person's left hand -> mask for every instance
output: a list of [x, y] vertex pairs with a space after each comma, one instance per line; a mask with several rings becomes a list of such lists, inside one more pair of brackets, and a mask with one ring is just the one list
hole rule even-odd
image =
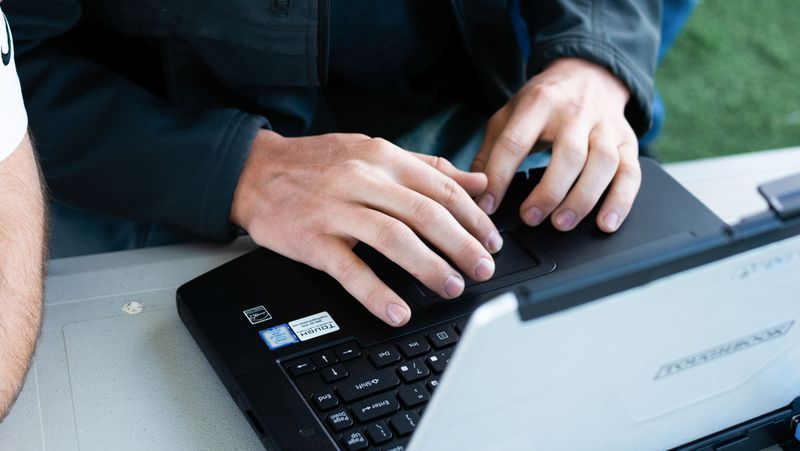
[[496, 210], [503, 198], [514, 174], [525, 157], [533, 151], [552, 146], [552, 157], [542, 179], [520, 208], [522, 220], [530, 226], [538, 225], [552, 212], [551, 221], [558, 230], [567, 231], [573, 229], [593, 208], [610, 184], [610, 189], [597, 217], [597, 224], [605, 232], [615, 232], [627, 216], [640, 186], [641, 176], [638, 160], [638, 141], [624, 115], [624, 110], [630, 95], [625, 85], [603, 67], [581, 59], [568, 58], [558, 60], [527, 82], [513, 98], [490, 118], [481, 148], [472, 165], [472, 170], [485, 173], [488, 178], [488, 188], [478, 199], [479, 206], [490, 215]]

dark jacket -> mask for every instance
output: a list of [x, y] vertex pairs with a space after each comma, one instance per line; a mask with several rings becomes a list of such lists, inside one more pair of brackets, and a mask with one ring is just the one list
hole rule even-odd
[[[14, 31], [18, 66], [29, 114], [48, 185], [55, 199], [78, 207], [143, 222], [177, 226], [194, 235], [219, 241], [233, 236], [228, 220], [233, 192], [257, 130], [271, 126], [283, 134], [302, 135], [328, 131], [315, 118], [325, 112], [321, 106], [327, 74], [329, 0], [7, 0], [2, 4]], [[451, 0], [464, 48], [475, 70], [488, 111], [501, 107], [526, 79], [555, 59], [571, 55], [606, 65], [633, 92], [626, 116], [639, 134], [649, 128], [653, 75], [657, 53], [660, 0], [522, 0], [522, 14], [528, 26], [531, 54], [528, 62], [521, 59], [506, 0]]]

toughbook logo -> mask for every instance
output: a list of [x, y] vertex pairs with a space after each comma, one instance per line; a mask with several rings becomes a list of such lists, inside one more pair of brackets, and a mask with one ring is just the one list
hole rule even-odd
[[697, 353], [665, 364], [659, 369], [655, 376], [656, 380], [666, 377], [685, 370], [690, 369], [700, 364], [729, 355], [735, 352], [740, 351], [767, 341], [782, 337], [787, 333], [794, 323], [794, 321], [790, 321], [785, 323], [765, 329], [755, 333], [726, 343]]

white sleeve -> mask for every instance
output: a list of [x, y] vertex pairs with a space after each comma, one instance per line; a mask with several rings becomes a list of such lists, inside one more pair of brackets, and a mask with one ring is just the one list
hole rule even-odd
[[1, 10], [0, 17], [2, 17], [2, 30], [0, 30], [0, 162], [15, 150], [24, 137], [28, 125], [27, 116], [23, 101], [21, 89], [15, 66], [13, 42], [9, 24]]

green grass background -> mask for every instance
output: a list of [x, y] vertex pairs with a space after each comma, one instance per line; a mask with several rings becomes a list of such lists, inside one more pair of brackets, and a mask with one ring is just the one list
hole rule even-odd
[[677, 161], [792, 146], [800, 146], [800, 0], [701, 0], [683, 31], [657, 71], [656, 85], [663, 97], [667, 111], [662, 133], [651, 146], [663, 161]]

